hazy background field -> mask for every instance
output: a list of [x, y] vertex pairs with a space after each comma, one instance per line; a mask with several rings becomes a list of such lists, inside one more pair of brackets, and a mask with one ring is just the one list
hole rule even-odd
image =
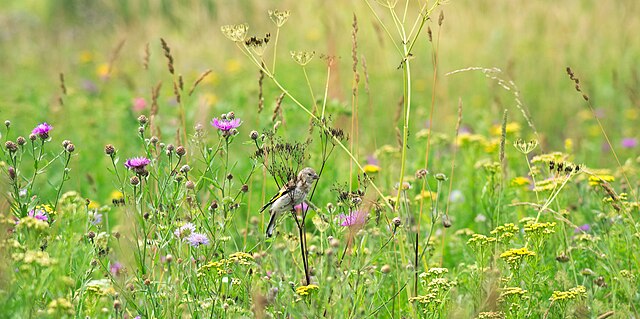
[[[130, 141], [137, 128], [136, 116], [149, 113], [152, 86], [162, 81], [159, 118], [164, 140], [170, 142], [179, 126], [177, 106], [159, 39], [167, 39], [175, 59], [176, 72], [184, 76], [187, 88], [206, 68], [213, 71], [190, 98], [185, 98], [188, 129], [199, 123], [206, 124], [215, 116], [233, 109], [243, 121], [242, 136], [271, 126], [271, 112], [278, 92], [265, 80], [265, 112], [257, 114], [257, 71], [220, 31], [220, 25], [247, 22], [252, 36], [275, 31], [266, 11], [272, 8], [291, 9], [292, 15], [280, 34], [278, 76], [307, 106], [311, 103], [301, 70], [290, 58], [288, 50], [311, 50], [338, 58], [328, 90], [333, 101], [328, 108], [343, 128], [349, 129], [351, 77], [351, 34], [353, 15], [358, 18], [358, 50], [368, 66], [371, 91], [369, 99], [361, 82], [358, 150], [362, 161], [383, 144], [396, 145], [396, 124], [392, 121], [403, 89], [398, 55], [363, 1], [276, 1], [269, 3], [261, 1], [112, 1], [28, 1], [5, 3], [0, 14], [0, 118], [12, 120], [14, 132], [28, 132], [37, 122], [47, 121], [55, 127], [56, 138], [73, 140], [82, 156], [71, 164], [77, 175], [67, 186], [94, 198], [105, 200], [113, 189], [107, 186], [112, 180], [104, 168], [109, 166], [102, 147], [109, 142], [119, 147], [121, 156], [132, 156], [136, 145]], [[593, 166], [611, 166], [612, 158], [603, 153], [603, 140], [592, 116], [566, 76], [565, 67], [570, 65], [579, 76], [615, 146], [625, 137], [635, 137], [640, 103], [638, 58], [640, 54], [640, 38], [633, 35], [639, 24], [638, 1], [459, 1], [452, 1], [441, 7], [445, 18], [441, 29], [431, 20], [439, 61], [438, 83], [435, 92], [434, 131], [453, 136], [459, 98], [463, 104], [462, 128], [486, 135], [492, 126], [501, 122], [503, 109], [509, 110], [509, 119], [522, 125], [522, 138], [533, 136], [514, 100], [514, 96], [478, 71], [445, 76], [450, 71], [475, 66], [502, 69], [498, 76], [519, 86], [521, 99], [540, 135], [543, 151], [563, 150], [566, 138], [572, 139], [577, 161]], [[409, 146], [418, 145], [409, 151], [410, 173], [424, 164], [416, 159], [424, 158], [424, 144], [417, 144], [413, 135], [427, 125], [433, 89], [433, 50], [425, 36], [417, 45], [413, 59], [414, 91]], [[294, 137], [307, 127], [307, 118], [285, 100], [286, 129], [280, 133]], [[321, 97], [326, 75], [326, 64], [318, 57], [307, 67], [316, 96]], [[134, 98], [145, 98], [146, 108], [140, 111], [133, 110]], [[342, 152], [332, 164], [337, 168], [349, 166]], [[142, 68], [147, 44], [150, 51], [148, 70]], [[434, 162], [430, 169], [443, 171], [450, 164]], [[391, 171], [399, 169], [392, 162], [383, 162], [382, 167]], [[67, 95], [62, 94], [59, 75], [63, 72]], [[635, 154], [633, 150], [621, 150], [623, 159]], [[380, 16], [387, 17], [379, 5]]]

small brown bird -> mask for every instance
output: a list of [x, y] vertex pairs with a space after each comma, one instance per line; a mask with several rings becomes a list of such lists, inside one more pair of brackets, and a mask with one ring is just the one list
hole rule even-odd
[[263, 206], [260, 212], [263, 212], [267, 207], [271, 206], [270, 210], [271, 216], [266, 232], [266, 237], [272, 237], [276, 224], [277, 220], [281, 213], [293, 210], [294, 206], [303, 203], [313, 184], [319, 177], [315, 171], [311, 168], [308, 167], [301, 170], [295, 179], [290, 180], [287, 184], [284, 185], [276, 195], [272, 197], [270, 201]]

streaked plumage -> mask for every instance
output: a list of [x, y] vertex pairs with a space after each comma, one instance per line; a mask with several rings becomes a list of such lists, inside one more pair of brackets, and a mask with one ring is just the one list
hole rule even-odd
[[266, 232], [266, 236], [271, 237], [275, 228], [277, 220], [281, 213], [293, 210], [294, 206], [302, 203], [311, 189], [313, 182], [319, 178], [315, 171], [311, 168], [308, 167], [301, 170], [295, 179], [291, 180], [285, 185], [280, 190], [269, 202], [262, 207], [261, 212], [270, 206], [271, 217]]

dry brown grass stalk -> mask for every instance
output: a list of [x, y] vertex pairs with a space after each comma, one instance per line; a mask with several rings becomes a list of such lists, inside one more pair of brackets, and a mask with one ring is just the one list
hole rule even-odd
[[160, 38], [161, 44], [164, 54], [167, 59], [167, 64], [169, 72], [173, 75], [175, 74], [174, 65], [174, 60], [167, 42], [162, 38]]
[[199, 84], [203, 81], [205, 77], [209, 75], [212, 71], [211, 69], [207, 69], [202, 73], [200, 75], [194, 82], [190, 90], [189, 91], [188, 95], [191, 96]]

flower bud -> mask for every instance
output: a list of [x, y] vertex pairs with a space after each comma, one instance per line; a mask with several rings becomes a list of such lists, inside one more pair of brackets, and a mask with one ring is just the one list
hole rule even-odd
[[389, 273], [391, 270], [391, 266], [387, 264], [386, 264], [381, 267], [381, 272], [385, 274]]
[[19, 136], [16, 140], [17, 144], [21, 146], [26, 144], [26, 140], [23, 136]]
[[254, 130], [255, 131], [251, 131], [250, 136], [251, 139], [253, 140], [257, 140], [259, 136], [259, 133], [258, 132]]
[[67, 148], [65, 148], [67, 152], [72, 153], [75, 151], [75, 145], [73, 143], [69, 143], [66, 147]]
[[441, 181], [446, 181], [447, 179], [446, 175], [442, 173], [437, 173], [439, 174], [435, 174], [435, 176], [434, 176], [436, 180]]
[[35, 141], [37, 139], [37, 135], [32, 133], [32, 134], [29, 135], [29, 139], [32, 141]]
[[110, 156], [114, 155], [116, 151], [114, 146], [111, 144], [107, 144], [104, 149], [105, 153], [105, 154]]
[[66, 150], [67, 145], [68, 145], [72, 142], [69, 140], [64, 140], [62, 143], [63, 148], [65, 148]]
[[193, 190], [195, 187], [195, 183], [192, 181], [190, 180], [185, 183], [185, 187], [190, 190]]
[[169, 152], [173, 152], [175, 149], [174, 145], [173, 144], [169, 144], [166, 146], [166, 150]]
[[180, 172], [184, 174], [189, 172], [190, 170], [190, 166], [188, 165], [184, 165], [180, 168]]
[[130, 181], [131, 185], [136, 186], [140, 183], [140, 179], [136, 176], [134, 176], [130, 178]]
[[16, 152], [18, 147], [17, 144], [12, 141], [7, 141], [5, 144], [5, 148], [11, 153]]
[[150, 143], [155, 145], [157, 144], [159, 140], [158, 137], [154, 136], [153, 135], [150, 139]]
[[243, 186], [242, 184], [241, 191], [244, 193], [248, 192], [249, 188], [247, 184], [244, 184]]
[[15, 180], [16, 178], [16, 172], [14, 167], [10, 166], [11, 167], [8, 167], [7, 171], [9, 176], [11, 180]]
[[139, 121], [140, 125], [145, 126], [143, 125], [147, 124], [148, 120], [146, 116], [144, 115], [140, 115], [138, 118], [138, 123]]
[[176, 154], [181, 157], [185, 155], [186, 153], [186, 149], [182, 146], [178, 146], [176, 149]]
[[7, 128], [9, 128], [11, 124], [12, 123], [8, 120], [7, 119], [4, 123]]
[[392, 219], [392, 223], [395, 227], [399, 227], [401, 224], [401, 219], [398, 217], [396, 217]]

